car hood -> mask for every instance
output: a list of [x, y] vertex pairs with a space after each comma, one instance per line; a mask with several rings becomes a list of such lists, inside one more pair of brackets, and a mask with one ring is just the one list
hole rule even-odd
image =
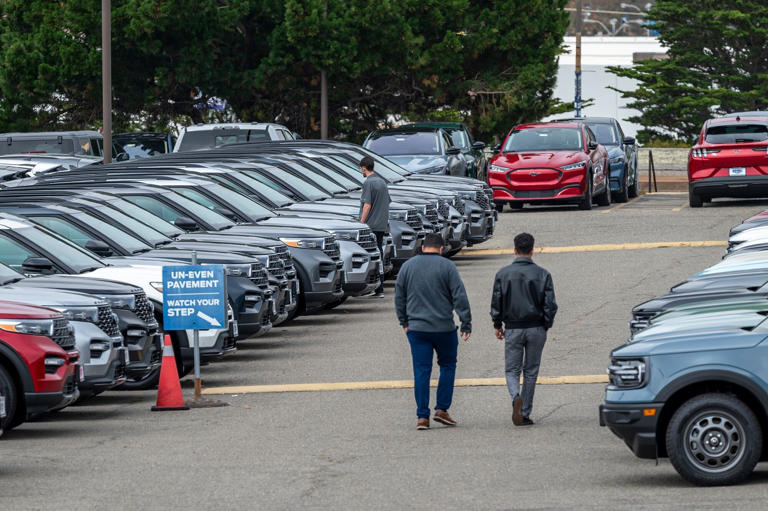
[[253, 246], [269, 248], [282, 245], [279, 240], [272, 239], [265, 237], [252, 236], [234, 233], [230, 234], [226, 234], [226, 232], [202, 233], [184, 233], [175, 239], [180, 242], [191, 242], [214, 243], [222, 242], [224, 243], [247, 244]]
[[6, 300], [50, 307], [85, 306], [92, 306], [107, 305], [109, 303], [97, 297], [82, 293], [76, 292], [36, 288], [26, 288], [14, 285], [0, 287], [0, 300]]
[[496, 156], [491, 162], [492, 164], [510, 168], [523, 168], [540, 167], [555, 168], [569, 164], [575, 163], [589, 159], [586, 155], [579, 151], [550, 151], [548, 152], [520, 152], [502, 153]]
[[649, 327], [637, 333], [630, 339], [630, 343], [656, 339], [676, 334], [689, 333], [696, 333], [722, 331], [734, 331], [754, 328], [764, 320], [768, 311], [768, 305], [762, 311], [749, 310], [723, 311], [697, 314], [679, 318], [675, 321], [663, 322]]
[[[258, 226], [287, 226], [289, 227], [302, 225], [325, 230], [346, 230], [368, 228], [365, 224], [353, 221], [330, 219], [316, 219], [310, 220], [306, 218], [298, 219], [294, 217], [275, 217], [258, 222]], [[333, 208], [329, 206], [329, 212]]]
[[724, 298], [691, 303], [674, 308], [657, 316], [652, 319], [650, 326], [654, 326], [666, 321], [674, 319], [676, 321], [696, 321], [704, 315], [755, 312], [768, 311], [768, 299], [763, 295], [758, 296], [743, 296], [736, 298]]
[[674, 293], [698, 292], [710, 290], [729, 289], [727, 288], [742, 290], [750, 288], [759, 288], [768, 283], [768, 272], [764, 271], [757, 272], [746, 272], [742, 273], [738, 272], [709, 275], [704, 277], [683, 282], [674, 286], [671, 291]]
[[389, 160], [404, 168], [410, 172], [417, 173], [423, 173], [429, 170], [435, 172], [437, 167], [441, 169], [447, 165], [447, 158], [441, 155], [411, 155], [391, 156], [384, 156]]
[[[612, 351], [611, 355], [621, 357], [639, 357], [690, 352], [719, 351], [730, 349], [748, 349], [760, 344], [768, 334], [764, 331], [746, 331], [740, 328], [728, 327], [710, 329], [675, 332], [646, 338], [640, 341], [626, 344]], [[695, 364], [696, 360], [691, 360], [691, 364]]]
[[111, 280], [91, 278], [74, 277], [66, 275], [52, 275], [29, 278], [13, 283], [13, 287], [34, 288], [42, 288], [55, 289], [65, 291], [71, 291], [101, 296], [104, 295], [119, 295], [136, 294], [143, 290], [132, 285]]
[[329, 232], [320, 228], [299, 227], [300, 224], [305, 226], [309, 223], [304, 219], [298, 219], [291, 226], [281, 225], [264, 224], [261, 222], [257, 225], [237, 225], [221, 232], [227, 234], [246, 235], [251, 234], [262, 237], [278, 238], [282, 237], [301, 238], [316, 238], [330, 236]]
[[643, 312], [653, 312], [671, 309], [677, 310], [682, 308], [695, 307], [702, 303], [736, 300], [746, 300], [757, 299], [760, 297], [766, 297], [765, 293], [758, 294], [754, 291], [747, 290], [746, 288], [736, 289], [724, 288], [726, 289], [705, 290], [682, 293], [671, 293], [656, 297], [652, 299], [637, 305], [632, 310], [633, 314]]

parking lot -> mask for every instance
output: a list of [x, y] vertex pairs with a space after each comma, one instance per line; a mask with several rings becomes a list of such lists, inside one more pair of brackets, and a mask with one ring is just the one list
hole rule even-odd
[[[474, 332], [468, 344], [460, 346], [457, 376], [464, 384], [457, 387], [451, 413], [460, 425], [451, 429], [437, 426], [426, 432], [416, 432], [408, 345], [394, 317], [391, 281], [385, 299], [354, 298], [330, 312], [300, 318], [288, 325], [277, 327], [269, 337], [239, 343], [237, 352], [218, 364], [202, 367], [204, 391], [229, 403], [228, 407], [152, 414], [155, 392], [112, 392], [9, 431], [0, 446], [0, 500], [4, 509], [41, 509], [56, 506], [83, 509], [205, 508], [296, 509], [400, 509], [411, 507], [494, 509], [655, 508], [669, 507], [706, 509], [763, 507], [766, 472], [760, 467], [744, 486], [728, 488], [697, 489], [682, 480], [665, 459], [656, 464], [636, 459], [623, 443], [597, 424], [597, 407], [602, 397], [603, 383], [572, 383], [603, 380], [610, 349], [626, 341], [631, 306], [661, 292], [722, 257], [729, 227], [768, 206], [762, 201], [717, 201], [695, 211], [687, 207], [687, 194], [657, 194], [583, 213], [573, 208], [535, 207], [501, 214], [494, 239], [454, 258], [467, 287], [474, 314]], [[535, 428], [514, 429], [503, 375], [503, 344], [493, 338], [489, 316], [490, 288], [495, 270], [511, 260], [512, 237], [521, 230], [533, 233], [542, 252], [534, 257], [553, 274], [560, 309], [545, 351], [534, 410]], [[181, 381], [186, 395], [192, 394], [192, 379]], [[295, 384], [310, 384], [296, 392]]]

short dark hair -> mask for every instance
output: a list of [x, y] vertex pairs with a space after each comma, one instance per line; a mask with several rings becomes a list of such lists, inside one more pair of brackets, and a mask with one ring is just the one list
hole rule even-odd
[[527, 233], [521, 233], [514, 237], [514, 247], [516, 251], [520, 254], [532, 254], [534, 247], [534, 238], [531, 234]]
[[366, 168], [367, 170], [372, 172], [374, 169], [374, 159], [369, 156], [364, 156], [360, 161], [360, 167]]
[[444, 240], [441, 234], [435, 233], [428, 233], [425, 237], [424, 242], [423, 240], [422, 246], [427, 248], [438, 249], [444, 246]]

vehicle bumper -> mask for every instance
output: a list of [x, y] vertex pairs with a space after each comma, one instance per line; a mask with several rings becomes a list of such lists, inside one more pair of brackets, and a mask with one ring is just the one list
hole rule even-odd
[[137, 317], [133, 312], [122, 309], [113, 309], [119, 319], [119, 326], [124, 339], [124, 344], [128, 352], [128, 360], [126, 370], [127, 376], [133, 379], [140, 379], [161, 365], [162, 338], [156, 323], [149, 325]]
[[768, 197], [768, 176], [752, 176], [749, 175], [741, 177], [716, 177], [697, 180], [689, 183], [689, 192], [702, 197], [722, 197], [739, 198], [762, 197]]
[[61, 390], [57, 392], [25, 392], [24, 397], [27, 417], [46, 412], [63, 408], [75, 402], [80, 396], [80, 391], [78, 387], [79, 372], [74, 365], [64, 379]]
[[479, 207], [473, 207], [471, 202], [467, 201], [466, 216], [468, 220], [468, 229], [466, 235], [467, 244], [470, 245], [481, 243], [492, 237], [495, 229], [495, 223], [492, 210], [485, 210]]
[[[221, 358], [236, 351], [236, 338], [231, 328], [228, 330], [219, 330], [215, 343], [212, 346], [200, 347], [200, 358], [201, 362], [210, 362]], [[192, 366], [194, 359], [194, 351], [193, 347], [187, 347], [181, 346], [180, 351], [184, 365]]]
[[[658, 455], [656, 434], [658, 420], [663, 403], [620, 403], [604, 402], [599, 406], [600, 426], [607, 426], [612, 433], [621, 438], [637, 457], [647, 459], [657, 459]], [[644, 414], [644, 410], [655, 409], [656, 413], [652, 416]]]
[[258, 335], [262, 335], [270, 330], [272, 325], [271, 320], [272, 299], [261, 296], [248, 294], [245, 298], [244, 304], [237, 318], [238, 330], [238, 339], [244, 339]]
[[127, 368], [126, 361], [128, 357], [128, 351], [123, 347], [114, 349], [114, 357], [110, 362], [107, 367], [106, 373], [95, 376], [91, 373], [89, 376], [88, 366], [85, 366], [85, 379], [78, 384], [82, 394], [87, 395], [89, 394], [103, 392], [119, 385], [126, 380], [127, 372]]

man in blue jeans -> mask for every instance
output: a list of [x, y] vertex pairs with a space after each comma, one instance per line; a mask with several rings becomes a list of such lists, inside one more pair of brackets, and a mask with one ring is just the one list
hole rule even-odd
[[[534, 237], [527, 233], [520, 233], [514, 239], [514, 252], [517, 257], [513, 263], [502, 268], [495, 277], [491, 302], [491, 314], [496, 337], [505, 342], [505, 370], [507, 386], [513, 401], [512, 421], [515, 426], [529, 426], [534, 424], [530, 417], [537, 376], [548, 330], [552, 327], [558, 307], [556, 303], [552, 279], [549, 272], [532, 261]], [[520, 390], [520, 376], [523, 371], [523, 386]]]
[[414, 370], [414, 392], [417, 405], [417, 430], [429, 430], [429, 410], [430, 379], [433, 362], [433, 352], [437, 352], [437, 360], [440, 370], [434, 420], [449, 426], [457, 425], [448, 413], [452, 401], [457, 357], [458, 337], [453, 315], [455, 309], [461, 323], [461, 338], [468, 342], [471, 332], [471, 312], [464, 285], [454, 264], [441, 256], [444, 246], [442, 235], [431, 233], [426, 236], [422, 246], [422, 254], [409, 259], [401, 268], [397, 278], [395, 290], [395, 307], [400, 324], [404, 329], [410, 344]]

